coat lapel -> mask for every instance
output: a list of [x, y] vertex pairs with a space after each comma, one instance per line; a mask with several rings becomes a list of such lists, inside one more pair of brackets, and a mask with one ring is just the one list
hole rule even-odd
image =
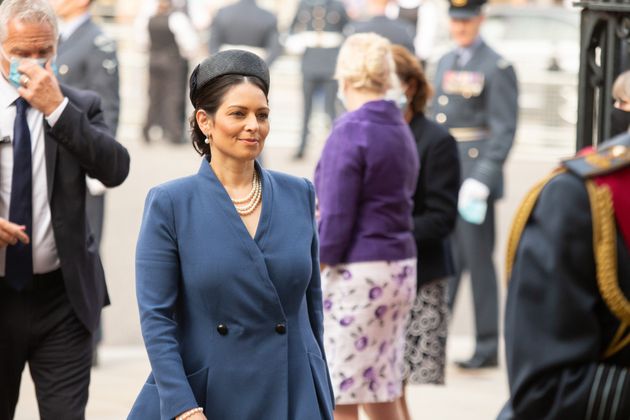
[[[246, 251], [253, 263], [259, 276], [271, 290], [280, 308], [284, 312], [275, 286], [272, 281], [268, 271], [263, 252], [265, 242], [273, 208], [273, 190], [271, 178], [267, 172], [256, 162], [256, 168], [262, 175], [262, 186], [263, 192], [261, 216], [254, 238], [251, 237], [230, 199], [227, 192], [212, 170], [207, 160], [203, 159], [198, 174], [201, 178], [204, 191], [209, 189], [208, 200], [208, 206], [219, 210], [226, 221], [230, 224], [236, 240]], [[209, 214], [213, 213], [211, 209], [207, 209]]]
[[52, 194], [54, 182], [55, 168], [56, 170], [57, 152], [58, 146], [56, 141], [52, 137], [50, 133], [51, 128], [44, 120], [45, 132], [45, 142], [44, 140], [45, 150], [46, 173], [47, 179], [47, 187], [48, 197], [49, 203], [52, 198]]

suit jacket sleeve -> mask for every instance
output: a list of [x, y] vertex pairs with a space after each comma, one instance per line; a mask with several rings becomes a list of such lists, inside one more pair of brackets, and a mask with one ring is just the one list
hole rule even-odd
[[199, 406], [187, 380], [179, 350], [179, 344], [176, 334], [177, 322], [174, 318], [175, 308], [178, 296], [178, 286], [180, 274], [177, 239], [175, 228], [172, 200], [167, 192], [156, 188], [150, 191], [146, 200], [144, 213], [136, 250], [136, 291], [143, 337], [160, 397], [162, 418], [172, 419], [183, 412]]
[[486, 103], [488, 119], [487, 123], [490, 134], [483, 155], [472, 170], [471, 177], [478, 180], [493, 190], [499, 186], [497, 184], [501, 178], [502, 169], [513, 143], [517, 126], [518, 108], [518, 89], [516, 75], [512, 66], [502, 67], [499, 63], [486, 81], [487, 85], [487, 94]]
[[453, 231], [457, 215], [457, 200], [460, 181], [460, 169], [457, 145], [453, 137], [449, 135], [434, 142], [431, 148], [427, 150], [427, 156], [422, 159], [423, 164], [421, 168], [421, 181], [425, 186], [423, 197], [418, 197], [423, 203], [423, 211], [419, 214], [414, 214], [414, 233], [416, 240], [421, 241], [443, 239]]
[[73, 102], [72, 96], [57, 122], [50, 130], [52, 137], [75, 157], [90, 177], [98, 180], [108, 187], [114, 187], [121, 184], [126, 178], [129, 171], [130, 158], [126, 149], [112, 136], [104, 119], [104, 115], [100, 105], [100, 99], [94, 94], [90, 93], [86, 95], [85, 105], [80, 105]]
[[558, 420], [563, 419], [626, 419], [630, 417], [630, 387], [628, 371], [613, 365], [603, 364], [600, 360], [607, 343], [603, 343], [602, 330], [595, 311], [597, 307], [603, 305], [597, 288], [592, 243], [592, 229], [588, 197], [582, 180], [569, 174], [563, 174], [552, 180], [545, 188], [525, 229], [518, 248], [509, 288], [506, 307], [505, 330], [508, 376], [511, 394], [511, 403], [516, 419]]
[[[311, 215], [313, 222], [313, 236], [311, 248], [312, 264], [312, 276], [306, 292], [307, 296], [309, 319], [313, 332], [318, 344], [323, 359], [326, 360], [326, 357], [323, 338], [323, 298], [321, 284], [319, 250], [319, 244], [317, 230], [317, 223], [315, 219], [315, 192], [312, 184], [306, 180], [309, 190], [309, 195], [311, 207]], [[331, 396], [331, 401], [335, 401], [333, 390], [329, 373], [327, 372], [328, 385]]]

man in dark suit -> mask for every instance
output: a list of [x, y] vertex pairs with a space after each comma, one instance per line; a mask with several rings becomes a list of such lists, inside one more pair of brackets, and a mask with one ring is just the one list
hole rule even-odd
[[439, 60], [435, 76], [435, 94], [432, 105], [435, 121], [447, 128], [457, 141], [461, 166], [462, 183], [458, 198], [459, 217], [455, 228], [454, 247], [456, 275], [449, 284], [449, 303], [452, 309], [462, 272], [470, 271], [474, 304], [476, 337], [475, 351], [471, 359], [456, 363], [462, 368], [471, 369], [497, 366], [498, 344], [498, 288], [493, 258], [495, 235], [494, 209], [495, 201], [503, 196], [503, 166], [513, 143], [517, 125], [518, 107], [518, 85], [513, 67], [485, 43], [479, 34], [483, 20], [482, 7], [485, 0], [452, 0], [449, 11], [450, 19], [450, 33], [457, 47]]
[[285, 46], [290, 52], [302, 54], [301, 68], [303, 79], [303, 96], [304, 106], [300, 144], [293, 158], [300, 159], [305, 155], [309, 133], [309, 126], [314, 96], [318, 89], [323, 89], [325, 96], [325, 110], [331, 122], [336, 118], [336, 105], [337, 83], [333, 78], [339, 49], [344, 39], [342, 32], [349, 20], [343, 3], [337, 0], [301, 0], [290, 28], [290, 35]]
[[41, 419], [83, 419], [88, 396], [92, 350], [92, 334], [98, 324], [102, 307], [109, 303], [103, 270], [85, 215], [85, 176], [89, 175], [109, 187], [121, 184], [129, 172], [129, 156], [125, 148], [115, 141], [105, 122], [99, 99], [95, 94], [59, 85], [52, 69], [58, 35], [55, 14], [47, 0], [5, 0], [0, 7], [0, 21], [8, 23], [0, 30], [1, 53], [0, 104], [3, 110], [0, 132], [5, 140], [0, 147], [0, 314], [0, 420], [12, 419], [18, 398], [22, 371], [27, 361], [35, 384]]
[[413, 53], [415, 52], [414, 43], [415, 27], [410, 25], [408, 21], [400, 19], [391, 19], [385, 15], [387, 5], [390, 0], [368, 0], [367, 4], [368, 12], [370, 19], [365, 21], [353, 21], [346, 27], [344, 33], [348, 36], [357, 33], [374, 32], [386, 38], [393, 44], [402, 45]]
[[255, 53], [265, 60], [269, 66], [281, 54], [282, 50], [279, 40], [277, 25], [277, 18], [270, 12], [261, 8], [256, 4], [256, 0], [241, 0], [236, 3], [225, 7], [219, 10], [212, 21], [209, 48], [211, 55], [223, 49], [235, 48], [248, 50]]

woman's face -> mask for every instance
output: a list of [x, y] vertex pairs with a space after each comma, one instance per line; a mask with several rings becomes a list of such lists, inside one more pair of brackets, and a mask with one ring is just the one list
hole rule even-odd
[[268, 103], [263, 91], [256, 85], [246, 82], [234, 86], [227, 91], [220, 106], [212, 119], [204, 111], [198, 110], [196, 116], [200, 127], [210, 140], [210, 146], [213, 159], [222, 157], [242, 161], [252, 161], [262, 152], [265, 140], [269, 132], [269, 110]]

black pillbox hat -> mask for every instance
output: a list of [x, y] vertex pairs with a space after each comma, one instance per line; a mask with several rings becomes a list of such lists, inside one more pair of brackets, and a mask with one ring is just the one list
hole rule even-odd
[[196, 108], [195, 98], [202, 87], [217, 77], [229, 74], [236, 74], [246, 76], [253, 76], [259, 78], [263, 83], [265, 87], [265, 94], [267, 95], [269, 91], [270, 79], [268, 67], [264, 61], [260, 57], [253, 53], [243, 50], [233, 49], [219, 52], [206, 59], [196, 66], [191, 75], [189, 84], [190, 88], [190, 100]]

